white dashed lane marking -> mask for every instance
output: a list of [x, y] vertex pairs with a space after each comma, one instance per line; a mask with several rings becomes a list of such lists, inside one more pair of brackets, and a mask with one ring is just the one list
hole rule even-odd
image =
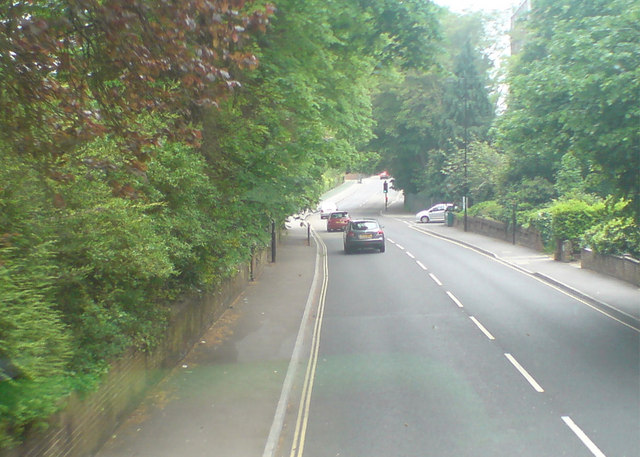
[[[595, 457], [607, 457], [591, 440], [581, 428], [577, 426], [573, 420], [568, 416], [561, 416], [562, 419], [569, 428], [580, 440]], [[544, 393], [544, 389], [541, 386], [525, 368], [509, 353], [503, 353], [509, 361], [533, 388], [537, 392]], [[495, 337], [473, 316], [468, 317], [488, 339], [494, 341]], [[464, 308], [464, 304], [449, 291], [445, 292], [453, 302], [460, 308]], [[406, 251], [405, 247], [392, 240], [388, 239], [388, 241], [395, 245], [406, 253], [411, 258], [415, 260], [416, 258], [411, 252]], [[443, 283], [432, 273], [428, 273], [432, 280], [439, 286], [443, 286]], [[428, 269], [421, 261], [416, 260], [416, 264], [424, 271], [428, 271]], [[403, 221], [413, 229], [413, 224]]]
[[574, 432], [587, 448], [591, 451], [594, 456], [599, 457], [606, 457], [605, 455], [591, 440], [575, 423], [569, 416], [562, 416], [562, 419], [569, 428]]
[[447, 295], [454, 301], [459, 308], [463, 308], [464, 307], [463, 305], [451, 292], [447, 291]]
[[537, 392], [542, 393], [545, 391], [528, 372], [518, 362], [510, 353], [504, 353], [505, 357], [509, 360], [520, 373], [530, 384]]
[[484, 333], [487, 338], [491, 340], [495, 340], [495, 337], [473, 316], [470, 316], [470, 318], [479, 329]]

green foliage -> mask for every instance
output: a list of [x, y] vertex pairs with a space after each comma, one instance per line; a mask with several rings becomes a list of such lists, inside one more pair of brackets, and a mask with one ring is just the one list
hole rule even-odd
[[474, 46], [469, 38], [453, 58], [452, 78], [445, 83], [445, 126], [448, 138], [460, 148], [474, 141], [486, 141], [488, 129], [494, 117], [494, 109], [490, 102], [486, 87], [488, 78], [482, 55]]
[[438, 41], [440, 30], [436, 17], [436, 9], [433, 3], [425, 0], [407, 0], [403, 1], [389, 0], [356, 0], [361, 8], [361, 13], [366, 21], [356, 20], [366, 27], [365, 31], [361, 36], [365, 45], [370, 48], [369, 53], [375, 54], [378, 62], [396, 65], [404, 69], [429, 67], [436, 52], [435, 46]]
[[[235, 219], [243, 214], [241, 210], [230, 212], [225, 211], [225, 202], [221, 201], [220, 193], [216, 184], [207, 173], [207, 166], [202, 156], [192, 148], [184, 145], [171, 143], [157, 153], [147, 172], [147, 181], [142, 188], [154, 204], [149, 206], [146, 213], [153, 217], [155, 229], [167, 247], [167, 254], [176, 274], [170, 279], [175, 283], [174, 287], [191, 287], [204, 288], [216, 284], [230, 272], [230, 268], [247, 259], [247, 243], [240, 243], [243, 228], [252, 226], [242, 225]], [[237, 226], [236, 231], [232, 230], [233, 226]]]
[[548, 209], [552, 217], [552, 224], [553, 236], [555, 240], [569, 240], [577, 243], [582, 237], [585, 232], [594, 225], [596, 221], [601, 219], [605, 213], [605, 207], [603, 203], [595, 205], [590, 205], [582, 200], [569, 200], [557, 202]]
[[5, 157], [0, 151], [0, 269], [0, 448], [16, 444], [26, 428], [36, 425], [58, 408], [60, 400], [70, 392], [68, 363], [72, 356], [73, 342], [54, 297], [55, 282], [60, 270], [54, 260], [55, 247], [53, 242], [44, 240], [38, 231], [34, 216], [48, 213], [42, 203], [46, 200], [33, 169], [26, 165]]
[[51, 292], [55, 275], [55, 266], [51, 261], [51, 247], [47, 245], [38, 245], [25, 257], [20, 258], [15, 247], [0, 247], [0, 335], [0, 406], [0, 445], [9, 444], [29, 426], [54, 412], [60, 399], [70, 392], [71, 388], [68, 378], [67, 363], [71, 355], [72, 347], [70, 337], [52, 298]]
[[155, 230], [153, 220], [144, 213], [144, 208], [120, 199], [104, 200], [104, 205], [92, 211], [83, 210], [71, 211], [58, 219], [57, 230], [59, 239], [58, 258], [62, 271], [66, 272], [58, 281], [57, 301], [68, 322], [76, 331], [76, 338], [80, 343], [80, 350], [76, 353], [75, 364], [80, 371], [91, 370], [94, 364], [100, 365], [120, 353], [130, 345], [142, 343], [147, 337], [152, 335], [160, 316], [154, 304], [155, 292], [161, 290], [162, 284], [173, 272], [165, 243]]
[[471, 202], [481, 202], [495, 198], [499, 190], [498, 184], [505, 165], [504, 155], [499, 152], [489, 144], [485, 142], [473, 142], [467, 146], [466, 157], [466, 179], [465, 175], [465, 150], [458, 150], [449, 154], [443, 171], [446, 177], [444, 183], [450, 194], [458, 197], [463, 195], [466, 183]]
[[640, 260], [640, 230], [638, 226], [631, 217], [614, 217], [605, 220], [586, 231], [584, 235], [584, 244], [592, 249], [596, 252], [603, 254], [622, 255], [629, 255]]
[[532, 177], [523, 180], [518, 187], [517, 196], [517, 203], [521, 206], [526, 205], [530, 207], [534, 207], [541, 206], [552, 200], [556, 196], [553, 184], [543, 177]]
[[439, 118], [442, 111], [442, 75], [439, 70], [433, 69], [427, 72], [409, 72], [400, 81], [396, 80], [382, 84], [374, 102], [374, 115], [378, 123], [375, 130], [376, 138], [370, 145], [372, 149], [381, 152], [383, 166], [389, 170], [395, 179], [395, 187], [409, 193], [416, 193], [423, 189], [422, 179], [429, 179], [441, 184], [444, 178], [441, 172], [445, 157], [438, 153], [442, 148], [441, 126], [442, 122]]
[[569, 197], [573, 194], [580, 194], [586, 192], [586, 183], [583, 175], [581, 163], [573, 153], [566, 153], [561, 160], [561, 164], [556, 174], [555, 188], [559, 196], [564, 197]]
[[535, 228], [540, 234], [546, 251], [552, 252], [555, 247], [555, 239], [553, 229], [553, 216], [547, 207], [540, 209], [536, 209], [524, 211], [522, 215], [523, 226], [527, 226]]
[[508, 210], [496, 200], [487, 200], [472, 206], [468, 210], [468, 214], [471, 216], [503, 222], [508, 219]]
[[27, 429], [45, 421], [71, 391], [93, 389], [112, 361], [130, 347], [148, 351], [162, 338], [172, 300], [188, 289], [213, 290], [259, 247], [269, 243], [268, 226], [315, 203], [331, 177], [355, 166], [376, 168], [371, 159], [360, 152], [373, 135], [371, 91], [381, 73], [392, 74], [391, 67], [424, 68], [432, 62], [435, 27], [432, 3], [421, 0], [360, 2], [277, 0], [275, 10], [262, 2], [180, 2], [180, 7], [151, 1], [116, 1], [109, 7], [93, 0], [86, 3], [37, 1], [0, 7], [7, 18], [6, 43], [16, 59], [0, 59], [0, 305], [0, 448], [18, 443]]
[[[565, 195], [571, 193], [570, 186], [584, 187], [587, 176], [588, 191], [598, 191], [603, 198], [609, 193], [632, 200], [631, 208], [637, 223], [640, 216], [640, 182], [637, 177], [640, 166], [640, 111], [638, 107], [640, 43], [640, 31], [637, 26], [640, 19], [640, 4], [634, 0], [595, 0], [586, 5], [582, 0], [539, 0], [525, 24], [528, 30], [523, 53], [513, 60], [509, 81], [510, 93], [507, 112], [500, 121], [499, 132], [500, 143], [510, 157], [508, 179], [511, 183], [538, 176], [553, 182], [558, 179], [558, 191]], [[568, 153], [575, 159], [571, 165], [564, 159]]]
[[467, 187], [473, 187], [478, 199], [492, 197], [494, 185], [482, 177], [478, 166], [473, 184], [465, 178], [463, 163], [465, 144], [477, 152], [478, 163], [498, 158], [485, 143], [488, 129], [494, 116], [488, 93], [487, 60], [479, 49], [479, 43], [483, 38], [481, 17], [460, 18], [441, 11], [438, 18], [449, 26], [442, 31], [441, 52], [436, 58], [437, 63], [428, 68], [407, 70], [399, 68], [393, 80], [388, 78], [381, 85], [374, 101], [374, 115], [377, 121], [376, 138], [369, 147], [382, 155], [382, 167], [389, 169], [395, 179], [395, 187], [408, 193], [425, 195], [436, 200], [460, 200]]
[[[526, 205], [518, 204], [516, 218], [518, 224], [525, 226], [531, 226], [538, 230], [546, 247], [550, 250], [555, 248], [557, 242], [568, 240], [573, 242], [575, 246], [587, 244], [593, 248], [596, 252], [621, 254], [638, 252], [638, 228], [631, 218], [617, 217], [612, 215], [621, 214], [623, 204], [615, 205], [615, 208], [607, 208], [604, 202], [591, 199], [570, 199], [555, 202], [549, 205], [532, 209]], [[509, 207], [509, 202], [502, 203], [494, 200], [489, 200], [477, 204], [469, 208], [469, 216], [511, 223], [513, 207]]]
[[272, 22], [271, 32], [257, 40], [255, 51], [263, 64], [254, 72], [244, 75], [242, 86], [233, 99], [206, 113], [202, 152], [210, 168], [208, 172], [215, 181], [218, 190], [217, 201], [237, 206], [234, 212], [259, 224], [268, 224], [273, 219], [280, 220], [302, 208], [314, 206], [324, 186], [323, 177], [329, 169], [345, 171], [364, 161], [358, 149], [370, 139], [372, 122], [370, 88], [379, 50], [373, 43], [378, 42], [362, 21], [373, 20], [357, 2], [337, 1], [329, 5], [322, 1], [299, 2], [290, 0], [281, 0]]

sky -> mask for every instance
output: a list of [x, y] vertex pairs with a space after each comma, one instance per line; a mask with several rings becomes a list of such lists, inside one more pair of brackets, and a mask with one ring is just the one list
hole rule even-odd
[[466, 10], [471, 11], [504, 11], [509, 13], [523, 1], [521, 0], [433, 0], [433, 2], [441, 6], [444, 6], [455, 12], [459, 13]]
[[[503, 60], [509, 53], [509, 47], [510, 41], [508, 36], [510, 25], [510, 19], [514, 11], [522, 4], [523, 0], [431, 0], [435, 3], [441, 6], [446, 7], [455, 13], [473, 12], [480, 11], [487, 13], [492, 13], [497, 12], [497, 19], [493, 26], [496, 34], [496, 42], [492, 48], [487, 50], [488, 54], [496, 66], [496, 76]], [[506, 92], [505, 86], [501, 83], [498, 90], [500, 94], [500, 104], [503, 103]]]
[[508, 54], [509, 44], [509, 40], [508, 36], [510, 25], [510, 20], [513, 13], [525, 0], [431, 0], [436, 4], [446, 7], [455, 13], [474, 12], [497, 13], [491, 27], [496, 38], [496, 43], [490, 51], [489, 49], [489, 54], [497, 65], [502, 57]]

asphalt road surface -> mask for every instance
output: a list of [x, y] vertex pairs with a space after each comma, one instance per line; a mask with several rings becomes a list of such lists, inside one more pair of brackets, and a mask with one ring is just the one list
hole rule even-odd
[[640, 457], [640, 333], [637, 328], [604, 313], [523, 271], [459, 243], [437, 237], [429, 227], [394, 209], [401, 208], [402, 196], [390, 188], [387, 211], [380, 179], [368, 178], [326, 196], [353, 215], [375, 217], [383, 224], [387, 239], [387, 250], [344, 254], [342, 233], [326, 233], [326, 222], [317, 214], [308, 218], [315, 232], [315, 248], [307, 245], [307, 229], [296, 220], [280, 250], [279, 262], [268, 266], [257, 282], [250, 286], [143, 404], [116, 432], [97, 457], [468, 457]]
[[[323, 221], [312, 220], [327, 253], [327, 284], [318, 312], [307, 375], [301, 390], [301, 406], [295, 410], [296, 426], [288, 426], [290, 449], [280, 449], [277, 455], [316, 457], [456, 457], [503, 456], [640, 457], [639, 332], [614, 320], [533, 277], [468, 248], [430, 235], [410, 218], [385, 213], [381, 181], [367, 178], [344, 195], [336, 196], [339, 208], [357, 216], [375, 217], [384, 225], [387, 238], [387, 253], [367, 252], [345, 255], [341, 233], [327, 233]], [[389, 194], [391, 204], [398, 197], [392, 190]]]

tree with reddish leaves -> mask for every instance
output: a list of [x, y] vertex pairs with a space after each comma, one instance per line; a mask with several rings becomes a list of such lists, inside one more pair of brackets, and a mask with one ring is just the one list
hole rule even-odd
[[[8, 150], [41, 158], [64, 158], [80, 144], [106, 134], [119, 138], [120, 148], [129, 159], [145, 162], [150, 147], [161, 137], [178, 137], [183, 141], [197, 144], [200, 137], [197, 121], [202, 108], [214, 106], [238, 84], [234, 76], [238, 70], [255, 67], [257, 59], [245, 46], [252, 33], [265, 30], [274, 7], [246, 0], [18, 0], [4, 3], [0, 8], [0, 99], [0, 139]], [[147, 133], [138, 125], [139, 117], [148, 113], [168, 121], [166, 130]]]

